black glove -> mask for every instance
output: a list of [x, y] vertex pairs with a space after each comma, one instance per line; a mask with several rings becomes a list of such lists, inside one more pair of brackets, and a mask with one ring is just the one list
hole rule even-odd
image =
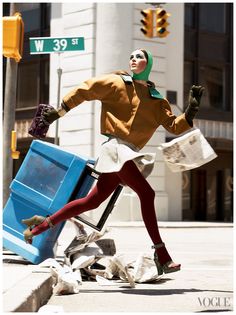
[[185, 111], [185, 115], [186, 119], [191, 126], [193, 125], [192, 121], [197, 113], [199, 109], [200, 102], [202, 94], [204, 90], [204, 87], [200, 86], [197, 86], [193, 85], [190, 90], [189, 95], [189, 104]]
[[66, 114], [70, 109], [64, 102], [63, 100], [61, 103], [61, 105], [57, 110], [53, 108], [47, 109], [47, 108], [43, 111], [42, 116], [42, 120], [43, 120], [45, 124], [49, 124], [53, 123], [53, 122]]
[[57, 110], [55, 109], [46, 109], [42, 114], [42, 118], [45, 123], [51, 124], [52, 123], [56, 120], [60, 118], [60, 115], [59, 115]]

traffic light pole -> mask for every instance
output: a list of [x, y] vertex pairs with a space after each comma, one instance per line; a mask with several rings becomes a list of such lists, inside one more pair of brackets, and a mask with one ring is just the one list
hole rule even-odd
[[[59, 51], [58, 56], [58, 67], [57, 71], [58, 77], [58, 81], [57, 98], [57, 109], [59, 108], [60, 104], [60, 97], [61, 83], [62, 69], [60, 65], [60, 57], [61, 53]], [[58, 119], [56, 120], [55, 135], [54, 144], [59, 145], [59, 139], [58, 135], [59, 129], [59, 121]]]
[[[15, 121], [16, 94], [17, 88], [17, 77], [18, 63], [12, 58], [8, 58], [7, 57], [5, 90], [4, 103], [3, 131], [3, 204], [4, 206], [9, 196], [9, 187], [11, 183], [12, 179], [13, 167], [13, 161], [11, 155], [11, 133], [14, 129]], [[10, 7], [10, 15], [13, 15], [15, 12], [15, 4], [11, 2]]]

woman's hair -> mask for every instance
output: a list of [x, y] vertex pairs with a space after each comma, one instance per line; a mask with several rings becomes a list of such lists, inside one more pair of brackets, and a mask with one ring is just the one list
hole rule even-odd
[[148, 63], [148, 55], [146, 51], [147, 50], [141, 49], [140, 49], [144, 54], [147, 61]]

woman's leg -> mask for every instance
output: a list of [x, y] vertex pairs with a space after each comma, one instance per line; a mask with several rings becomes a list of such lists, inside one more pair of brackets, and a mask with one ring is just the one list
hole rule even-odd
[[[153, 243], [154, 244], [158, 244], [163, 242], [160, 235], [155, 212], [155, 208], [154, 203], [155, 193], [148, 182], [143, 176], [133, 161], [129, 161], [124, 164], [122, 169], [117, 174], [120, 178], [123, 183], [127, 185], [135, 191], [139, 197], [141, 204], [141, 208], [143, 220], [145, 224], [146, 228]], [[165, 247], [162, 247], [157, 250], [159, 259], [161, 264], [171, 261], [171, 257]]]
[[[95, 209], [116, 189], [120, 182], [120, 180], [116, 173], [104, 173], [100, 175], [96, 185], [86, 197], [72, 201], [67, 204], [62, 208], [55, 213], [50, 216], [50, 220], [53, 225], [55, 225], [70, 218], [90, 210]], [[36, 226], [32, 230], [32, 234], [37, 235], [43, 232], [49, 228], [47, 220], [44, 220], [42, 223]]]

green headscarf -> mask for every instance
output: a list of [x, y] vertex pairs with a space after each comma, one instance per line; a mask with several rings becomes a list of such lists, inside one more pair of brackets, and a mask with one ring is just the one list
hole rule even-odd
[[137, 74], [133, 73], [132, 75], [133, 79], [138, 80], [143, 80], [148, 81], [150, 72], [151, 72], [151, 70], [153, 63], [153, 59], [152, 54], [148, 51], [141, 49], [139, 49], [143, 52], [147, 52], [143, 54], [146, 56], [146, 53], [148, 57], [147, 60], [147, 64], [145, 68], [141, 73]]

